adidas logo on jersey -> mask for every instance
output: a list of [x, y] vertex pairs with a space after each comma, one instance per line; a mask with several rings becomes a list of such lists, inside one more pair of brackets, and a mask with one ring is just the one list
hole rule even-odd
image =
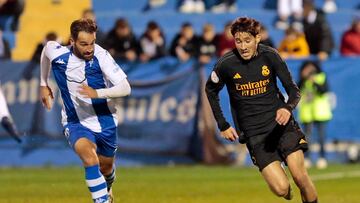
[[240, 74], [238, 73], [236, 73], [233, 78], [234, 79], [238, 79], [242, 78]]
[[65, 64], [64, 60], [62, 59], [57, 59], [59, 60], [55, 61], [55, 63], [61, 64]]

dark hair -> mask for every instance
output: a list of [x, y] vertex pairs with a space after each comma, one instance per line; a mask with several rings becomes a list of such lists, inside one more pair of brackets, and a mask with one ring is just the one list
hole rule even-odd
[[97, 31], [97, 27], [96, 23], [92, 20], [91, 19], [87, 19], [81, 18], [83, 19], [80, 19], [73, 21], [70, 27], [71, 37], [75, 40], [76, 40], [80, 31], [83, 31], [89, 33], [93, 33]]
[[128, 28], [130, 29], [128, 21], [124, 18], [118, 18], [115, 23], [115, 29], [118, 28]]
[[83, 15], [87, 13], [91, 13], [94, 14], [94, 10], [92, 9], [85, 9], [85, 11], [84, 9], [82, 13]]
[[57, 38], [57, 34], [54, 32], [49, 32], [45, 35], [47, 36], [45, 37], [47, 41], [55, 41]]
[[261, 25], [257, 20], [251, 18], [245, 17], [242, 17], [238, 18], [232, 23], [231, 28], [231, 33], [234, 37], [236, 32], [245, 32], [249, 33], [254, 36], [254, 37], [260, 33], [260, 29]]

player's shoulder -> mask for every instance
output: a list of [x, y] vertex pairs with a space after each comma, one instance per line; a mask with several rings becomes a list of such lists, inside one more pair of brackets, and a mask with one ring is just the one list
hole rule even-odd
[[51, 60], [57, 57], [70, 52], [70, 51], [69, 47], [61, 45], [61, 44], [55, 41], [48, 41], [45, 46], [45, 52], [46, 54]]
[[101, 47], [100, 45], [96, 44], [95, 43], [94, 54], [97, 58], [101, 58], [105, 57], [109, 54], [108, 51]]
[[258, 49], [259, 53], [266, 54], [274, 55], [278, 55], [279, 54], [277, 50], [276, 49], [269, 46], [262, 44], [257, 45], [259, 46]]
[[67, 47], [60, 44], [59, 42], [55, 41], [48, 41], [45, 46], [49, 49], [53, 50], [64, 49], [62, 48], [67, 48]]
[[216, 66], [220, 67], [225, 65], [226, 64], [230, 61], [234, 59], [235, 58], [237, 58], [236, 54], [235, 49], [232, 50], [226, 53], [217, 60]]

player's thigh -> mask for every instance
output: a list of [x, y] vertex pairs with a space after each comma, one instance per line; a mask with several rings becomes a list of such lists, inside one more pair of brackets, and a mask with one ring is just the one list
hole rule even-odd
[[289, 170], [296, 183], [299, 183], [305, 181], [308, 177], [307, 171], [304, 164], [304, 154], [302, 150], [298, 150], [288, 155], [286, 159], [288, 167]]
[[85, 166], [90, 166], [98, 164], [99, 162], [96, 152], [96, 147], [95, 143], [84, 137], [82, 137], [76, 141], [74, 145], [74, 149], [75, 151], [83, 162]]
[[265, 180], [273, 192], [277, 193], [278, 194], [285, 195], [288, 191], [289, 185], [290, 187], [289, 181], [286, 174], [284, 169], [282, 168], [281, 163], [280, 161], [274, 161], [265, 167], [261, 172], [262, 175]]

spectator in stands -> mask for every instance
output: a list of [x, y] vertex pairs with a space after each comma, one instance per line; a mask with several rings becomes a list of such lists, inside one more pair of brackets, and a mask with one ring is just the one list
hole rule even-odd
[[337, 6], [335, 2], [335, 0], [324, 0], [324, 3], [322, 9], [325, 13], [333, 13], [337, 11]]
[[[318, 140], [320, 147], [320, 157], [317, 162], [317, 167], [321, 169], [326, 168], [327, 164], [325, 157], [325, 145], [326, 123], [332, 119], [332, 115], [331, 108], [328, 95], [329, 89], [326, 75], [321, 69], [319, 63], [312, 61], [305, 61], [302, 65], [300, 69], [300, 80], [298, 84], [300, 91], [301, 95], [301, 99], [298, 106], [300, 122], [303, 124], [306, 135], [309, 136], [312, 134], [312, 128], [314, 125], [317, 129]], [[311, 167], [311, 163], [309, 159], [308, 159], [304, 162], [307, 167]], [[309, 141], [312, 139], [305, 139]]]
[[310, 55], [309, 51], [309, 47], [305, 38], [304, 33], [301, 32], [292, 27], [289, 27], [285, 32], [285, 36], [283, 40], [281, 42], [278, 48], [279, 53], [284, 59], [293, 58], [304, 58], [309, 56]]
[[151, 9], [162, 6], [163, 5], [168, 1], [166, 0], [148, 0], [147, 4], [146, 5], [143, 9], [144, 13], [145, 12]]
[[196, 50], [197, 52], [197, 45], [196, 47], [197, 42], [197, 38], [194, 33], [193, 27], [190, 23], [186, 22], [182, 26], [179, 34], [176, 35], [172, 42], [170, 49], [170, 54], [175, 57], [177, 57], [180, 61], [184, 62], [197, 55]]
[[260, 43], [274, 48], [274, 44], [272, 40], [269, 35], [268, 31], [264, 25], [261, 25], [260, 32], [261, 39]]
[[40, 64], [40, 59], [42, 51], [44, 47], [48, 41], [57, 41], [60, 43], [61, 43], [56, 33], [54, 32], [48, 32], [45, 37], [43, 41], [38, 44], [34, 52], [30, 61], [25, 68], [22, 75], [24, 79], [29, 80], [32, 78], [32, 74], [34, 69]]
[[219, 35], [217, 37], [217, 56], [222, 56], [229, 51], [230, 51], [235, 48], [235, 46], [234, 39], [231, 33], [231, 26], [232, 22], [228, 22], [224, 27], [224, 28], [223, 32]]
[[303, 13], [304, 17], [303, 21], [304, 29], [305, 36], [309, 46], [310, 50], [310, 54], [317, 55], [320, 60], [324, 60], [328, 58], [332, 51], [334, 47], [334, 43], [330, 27], [325, 15], [323, 11], [319, 10], [316, 10], [314, 5], [313, 0], [304, 0], [304, 9]]
[[11, 52], [9, 44], [7, 40], [3, 37], [3, 33], [0, 27], [0, 60], [3, 59], [11, 59]]
[[[19, 19], [24, 9], [24, 0], [0, 0], [0, 17], [3, 16], [12, 16], [13, 18], [10, 27], [12, 31], [17, 31], [18, 29]], [[4, 27], [0, 27], [3, 31], [5, 29]]]
[[354, 18], [351, 28], [344, 33], [342, 37], [341, 43], [341, 47], [340, 51], [342, 55], [347, 56], [360, 56], [360, 16], [358, 16]]
[[166, 55], [166, 48], [165, 39], [163, 34], [159, 26], [156, 22], [152, 21], [150, 21], [147, 25], [146, 31], [144, 33], [140, 39], [141, 54], [140, 57], [141, 61], [146, 61], [154, 59], [157, 59]]
[[181, 5], [179, 7], [179, 11], [183, 13], [204, 13], [205, 11], [205, 5], [204, 0], [184, 0], [180, 3]]
[[[95, 12], [91, 9], [85, 9], [82, 13], [82, 18], [94, 20], [92, 21], [96, 22], [96, 17]], [[96, 34], [96, 43], [100, 45], [100, 46], [104, 46], [103, 45], [106, 35], [102, 30], [98, 27]]]
[[237, 9], [236, 4], [236, 0], [217, 0], [216, 4], [211, 7], [211, 11], [215, 13], [220, 13], [231, 12], [235, 12]]
[[216, 35], [214, 27], [212, 24], [205, 24], [203, 27], [203, 31], [201, 37], [199, 37], [198, 44], [198, 52], [197, 50], [198, 55], [198, 59], [200, 64], [206, 64], [210, 62], [212, 58], [214, 58], [216, 55], [216, 44], [215, 37]]
[[122, 18], [120, 18], [115, 22], [115, 26], [114, 27], [108, 34], [105, 40], [104, 45], [105, 47], [114, 58], [115, 60], [134, 61], [138, 59], [140, 48], [139, 44], [136, 38], [131, 29], [131, 28], [126, 19]]
[[302, 29], [302, 22], [301, 24], [303, 8], [302, 1], [304, 0], [278, 0], [277, 3], [278, 18], [279, 18], [275, 25], [277, 29], [286, 30], [290, 25], [290, 24], [297, 29]]

